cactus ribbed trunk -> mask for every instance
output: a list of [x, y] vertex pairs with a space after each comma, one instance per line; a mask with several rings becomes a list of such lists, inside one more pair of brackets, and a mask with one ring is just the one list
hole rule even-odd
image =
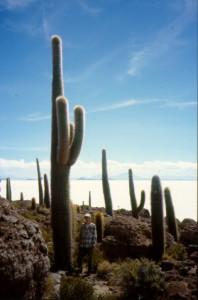
[[89, 209], [90, 211], [92, 206], [91, 199], [91, 191], [89, 191], [89, 198], [88, 201]]
[[39, 205], [42, 206], [44, 205], [43, 197], [43, 193], [42, 182], [40, 170], [39, 161], [40, 160], [36, 159], [37, 169], [38, 181], [39, 197]]
[[24, 201], [23, 191], [22, 193], [21, 191], [20, 196], [20, 201]]
[[165, 188], [164, 193], [165, 197], [166, 211], [166, 219], [168, 227], [168, 231], [174, 236], [175, 241], [178, 241], [179, 239], [179, 237], [177, 223], [175, 216], [174, 208], [171, 195], [169, 188]]
[[102, 180], [103, 192], [105, 201], [106, 213], [111, 216], [113, 215], [112, 201], [110, 189], [108, 177], [107, 166], [106, 151], [104, 148], [102, 151]]
[[98, 211], [95, 215], [95, 221], [97, 233], [97, 242], [100, 243], [101, 243], [103, 238], [104, 232], [104, 223], [103, 214], [99, 212]]
[[163, 198], [161, 185], [159, 176], [155, 176], [152, 178], [151, 193], [151, 216], [152, 236], [152, 241], [153, 259], [158, 260], [162, 258], [165, 248], [165, 231], [164, 224], [163, 203]]

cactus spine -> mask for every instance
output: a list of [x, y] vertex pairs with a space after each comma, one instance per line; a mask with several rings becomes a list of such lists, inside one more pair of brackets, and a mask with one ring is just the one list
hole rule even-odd
[[97, 242], [100, 243], [101, 243], [103, 238], [104, 232], [104, 221], [103, 214], [101, 212], [97, 212], [95, 215], [95, 221], [97, 233]]
[[102, 179], [103, 191], [105, 202], [106, 212], [107, 214], [112, 216], [113, 214], [112, 204], [112, 200], [110, 190], [109, 182], [108, 178], [107, 165], [106, 151], [104, 148], [102, 151]]
[[163, 198], [161, 185], [159, 176], [155, 176], [152, 178], [151, 191], [151, 216], [152, 236], [152, 243], [153, 257], [156, 261], [161, 259], [165, 249], [165, 232], [164, 225], [163, 204]]
[[89, 211], [91, 210], [92, 206], [91, 192], [90, 190], [89, 192], [89, 200], [88, 198]]
[[169, 189], [170, 188], [165, 188], [164, 192], [166, 208], [166, 219], [168, 227], [168, 231], [174, 236], [175, 241], [178, 241], [179, 237], [178, 235], [178, 231], [177, 224], [175, 216], [174, 208], [172, 200], [171, 193]]
[[57, 36], [52, 37], [53, 67], [52, 90], [52, 127], [51, 150], [51, 206], [52, 218], [53, 240], [54, 248], [55, 268], [59, 270], [72, 270], [72, 235], [70, 195], [70, 168], [76, 161], [80, 152], [83, 139], [84, 125], [84, 109], [79, 106], [74, 108], [74, 126], [69, 121], [69, 116], [68, 101], [63, 97], [64, 93], [63, 86], [62, 55], [62, 44], [61, 39]]
[[8, 201], [12, 201], [12, 197], [11, 184], [10, 178], [7, 178], [6, 181], [6, 198]]
[[44, 174], [44, 206], [45, 204], [46, 208], [50, 208], [50, 199], [49, 188], [48, 179], [46, 174]]
[[132, 216], [136, 218], [138, 218], [139, 214], [143, 208], [145, 203], [145, 192], [143, 191], [141, 191], [141, 197], [140, 204], [141, 205], [137, 206], [137, 200], [136, 200], [134, 184], [133, 178], [133, 174], [131, 169], [129, 169], [129, 191], [131, 203], [132, 212]]
[[43, 195], [42, 182], [40, 168], [39, 161], [37, 157], [36, 159], [37, 171], [38, 181], [39, 197], [39, 205], [42, 206], [44, 205]]

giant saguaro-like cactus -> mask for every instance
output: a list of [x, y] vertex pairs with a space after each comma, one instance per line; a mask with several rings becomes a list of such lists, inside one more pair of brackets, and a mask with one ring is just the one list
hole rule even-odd
[[12, 201], [12, 197], [11, 184], [10, 178], [7, 178], [6, 181], [6, 199], [10, 201]]
[[103, 192], [105, 201], [106, 213], [111, 216], [113, 215], [112, 201], [110, 189], [108, 177], [107, 166], [106, 150], [104, 148], [102, 151], [102, 178]]
[[89, 195], [88, 200], [89, 211], [91, 211], [92, 205], [91, 191], [89, 191]]
[[145, 203], [145, 192], [143, 191], [141, 191], [141, 198], [139, 206], [137, 206], [137, 200], [136, 200], [134, 184], [133, 179], [133, 174], [131, 169], [129, 169], [129, 191], [131, 203], [132, 212], [132, 216], [136, 218], [138, 218], [139, 214], [143, 208]]
[[169, 188], [165, 188], [164, 192], [166, 208], [166, 219], [168, 227], [168, 231], [174, 236], [175, 241], [178, 241], [179, 237], [178, 235], [178, 231], [177, 222], [175, 216], [174, 208], [171, 195]]
[[153, 257], [156, 261], [157, 260], [161, 259], [164, 252], [165, 246], [165, 230], [164, 225], [163, 204], [163, 198], [161, 185], [159, 176], [155, 176], [152, 178], [151, 191], [151, 215], [152, 235], [152, 243]]
[[40, 168], [39, 161], [37, 157], [36, 159], [37, 171], [38, 181], [39, 197], [39, 205], [42, 206], [44, 205], [43, 194], [42, 182]]
[[75, 107], [74, 112], [74, 126], [69, 120], [69, 114], [68, 101], [64, 98], [63, 83], [62, 58], [62, 44], [61, 39], [57, 36], [52, 36], [52, 43], [53, 65], [52, 92], [52, 126], [51, 149], [51, 201], [52, 223], [54, 248], [55, 268], [61, 270], [72, 270], [72, 235], [70, 195], [70, 168], [76, 161], [80, 152], [83, 139], [84, 125], [84, 109], [79, 106]]

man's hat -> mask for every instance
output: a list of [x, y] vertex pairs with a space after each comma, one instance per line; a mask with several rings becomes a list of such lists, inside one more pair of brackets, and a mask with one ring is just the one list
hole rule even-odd
[[87, 212], [84, 216], [84, 217], [91, 218], [91, 215], [88, 213]]

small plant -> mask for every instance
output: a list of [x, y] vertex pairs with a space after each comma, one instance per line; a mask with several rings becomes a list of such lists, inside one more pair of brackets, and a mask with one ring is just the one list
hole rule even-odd
[[185, 260], [187, 257], [187, 253], [186, 249], [183, 244], [180, 243], [176, 243], [174, 244], [168, 248], [167, 247], [166, 253], [169, 259], [170, 258], [177, 260]]
[[147, 259], [135, 260], [129, 259], [124, 262], [115, 265], [113, 269], [111, 280], [112, 284], [117, 285], [122, 287], [124, 294], [125, 299], [140, 299], [144, 300], [159, 299], [160, 295], [163, 293], [165, 285], [164, 273], [162, 272], [160, 267], [155, 263]]
[[112, 270], [112, 266], [111, 263], [110, 263], [106, 260], [103, 261], [98, 264], [97, 271], [98, 278], [99, 277], [104, 279], [107, 278], [107, 277]]
[[60, 296], [60, 300], [93, 300], [93, 293], [94, 291], [92, 285], [86, 280], [82, 278], [67, 276], [69, 277], [62, 277], [61, 281]]

